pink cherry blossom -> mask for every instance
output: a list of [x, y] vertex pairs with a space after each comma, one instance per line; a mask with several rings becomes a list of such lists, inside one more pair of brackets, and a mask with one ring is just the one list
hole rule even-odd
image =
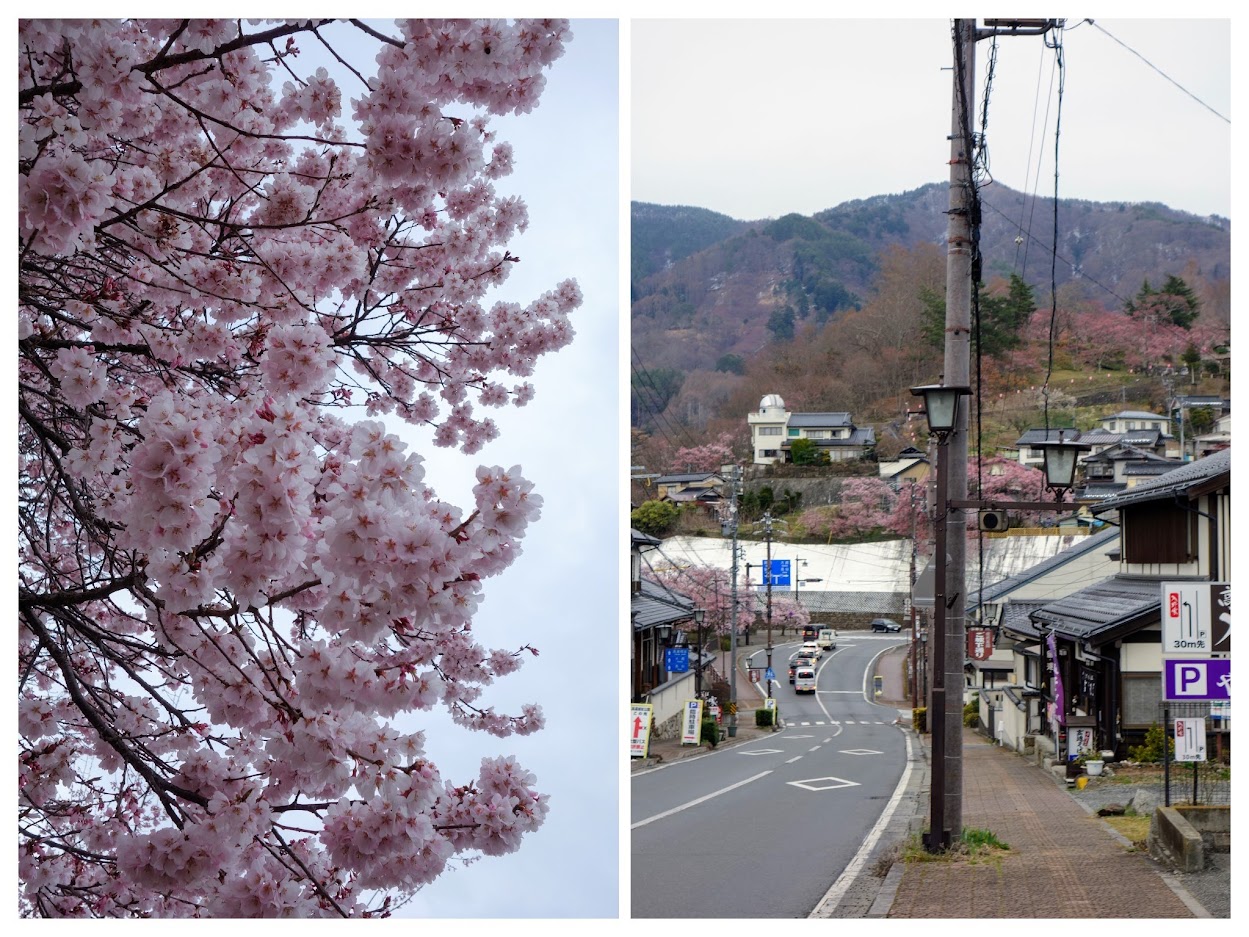
[[[385, 35], [344, 20], [23, 20], [18, 27], [19, 461], [19, 904], [22, 915], [53, 917], [377, 917], [439, 876], [451, 861], [513, 852], [548, 814], [537, 780], [510, 757], [485, 760], [476, 779], [443, 778], [416, 720], [437, 706], [464, 727], [502, 738], [541, 730], [545, 718], [536, 702], [505, 713], [491, 704], [490, 687], [519, 669], [529, 647], [485, 648], [470, 630], [487, 581], [512, 563], [543, 502], [518, 466], [479, 468], [470, 506], [446, 504], [426, 483], [423, 460], [375, 416], [431, 427], [435, 443], [473, 454], [499, 433], [479, 409], [528, 403], [536, 360], [569, 344], [581, 290], [567, 278], [526, 305], [489, 300], [517, 262], [507, 242], [529, 224], [523, 198], [499, 191], [518, 155], [493, 133], [491, 115], [523, 113], [538, 105], [546, 72], [571, 37], [565, 20], [401, 20]], [[375, 51], [333, 73], [301, 64], [301, 49], [326, 42], [340, 56], [368, 41]]]

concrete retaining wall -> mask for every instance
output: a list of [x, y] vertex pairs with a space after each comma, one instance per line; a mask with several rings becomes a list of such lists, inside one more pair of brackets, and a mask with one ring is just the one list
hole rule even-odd
[[1231, 833], [1230, 807], [1212, 806], [1158, 807], [1151, 819], [1148, 843], [1150, 854], [1157, 860], [1167, 862], [1182, 872], [1196, 872], [1205, 868], [1207, 852], [1230, 852]]

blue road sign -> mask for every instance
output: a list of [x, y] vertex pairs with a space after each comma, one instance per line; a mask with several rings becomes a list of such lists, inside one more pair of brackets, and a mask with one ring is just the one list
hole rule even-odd
[[791, 561], [787, 559], [773, 559], [771, 563], [770, 577], [765, 567], [763, 584], [767, 585], [769, 578], [772, 586], [791, 586]]
[[770, 681], [776, 681], [775, 671], [769, 666], [766, 670], [765, 675], [766, 679]]
[[1164, 699], [1171, 701], [1196, 700], [1230, 700], [1230, 658], [1198, 658], [1178, 659], [1164, 658]]
[[667, 648], [665, 654], [665, 668], [670, 673], [681, 673], [688, 672], [689, 668], [689, 648]]

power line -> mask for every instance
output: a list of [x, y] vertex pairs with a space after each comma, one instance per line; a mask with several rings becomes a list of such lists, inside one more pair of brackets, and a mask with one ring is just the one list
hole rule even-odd
[[1230, 119], [1216, 110], [1193, 93], [1189, 91], [1138, 52], [1116, 37], [1092, 19], [1086, 19], [1085, 22], [1091, 25], [1137, 57], [1148, 66], [1173, 85], [1209, 111], [1230, 125]]

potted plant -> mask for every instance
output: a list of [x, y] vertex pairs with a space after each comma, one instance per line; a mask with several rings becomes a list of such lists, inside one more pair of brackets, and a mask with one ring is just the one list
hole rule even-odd
[[1086, 774], [1091, 777], [1100, 776], [1103, 770], [1104, 762], [1101, 757], [1100, 753], [1087, 749], [1082, 749], [1074, 761], [1081, 766]]

